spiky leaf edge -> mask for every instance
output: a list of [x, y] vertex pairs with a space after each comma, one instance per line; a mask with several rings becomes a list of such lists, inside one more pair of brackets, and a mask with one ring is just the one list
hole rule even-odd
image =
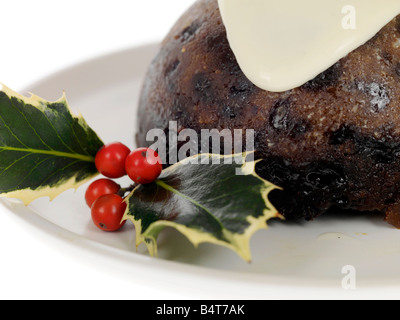
[[[248, 217], [249, 227], [241, 234], [236, 234], [226, 229], [223, 230], [225, 237], [230, 240], [230, 243], [216, 239], [212, 234], [204, 232], [170, 221], [164, 220], [160, 220], [153, 223], [148, 227], [145, 233], [142, 232], [141, 220], [135, 220], [133, 216], [129, 214], [129, 204], [121, 221], [129, 220], [134, 224], [136, 232], [136, 248], [144, 242], [151, 256], [158, 256], [157, 239], [160, 232], [167, 227], [174, 228], [186, 237], [193, 245], [196, 249], [201, 243], [210, 243], [229, 248], [237, 253], [243, 259], [249, 263], [251, 259], [250, 241], [253, 235], [259, 230], [268, 229], [267, 221], [273, 218], [285, 219], [274, 207], [268, 198], [269, 193], [275, 189], [281, 189], [257, 175], [255, 170], [256, 164], [262, 160], [245, 161], [250, 152], [246, 152], [241, 154], [244, 163], [240, 169], [244, 175], [251, 175], [264, 182], [264, 186], [260, 191], [261, 195], [264, 200], [266, 206], [263, 212], [263, 215], [257, 218], [250, 216]], [[165, 170], [173, 171], [178, 166], [184, 165], [198, 157], [218, 157], [221, 159], [238, 157], [239, 155], [198, 154], [187, 158], [169, 167]], [[124, 200], [127, 204], [129, 200], [140, 186], [137, 186]]]
[[[24, 205], [28, 205], [35, 200], [42, 197], [49, 197], [50, 201], [54, 200], [57, 196], [70, 189], [76, 190], [81, 186], [92, 179], [99, 174], [98, 172], [93, 175], [86, 178], [78, 182], [76, 180], [77, 176], [72, 177], [68, 180], [60, 181], [59, 185], [51, 187], [47, 186], [34, 190], [28, 188], [0, 194], [0, 197], [18, 199], [22, 201]], [[29, 104], [43, 112], [45, 103], [64, 103], [73, 118], [77, 119], [79, 124], [85, 129], [89, 127], [81, 113], [75, 115], [71, 109], [64, 91], [61, 98], [55, 101], [48, 101], [32, 93], [28, 93], [32, 96], [28, 97], [24, 96], [14, 91], [0, 82], [0, 91], [4, 92], [7, 96], [16, 98], [23, 101], [27, 104]], [[94, 163], [94, 157], [92, 160]]]

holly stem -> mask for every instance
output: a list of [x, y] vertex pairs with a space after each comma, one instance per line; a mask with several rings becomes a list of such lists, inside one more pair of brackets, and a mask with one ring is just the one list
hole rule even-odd
[[129, 192], [129, 193], [133, 191], [136, 186], [136, 184], [132, 184], [132, 185], [126, 188], [121, 188], [117, 194], [118, 195], [122, 197], [123, 199], [125, 195], [125, 194]]

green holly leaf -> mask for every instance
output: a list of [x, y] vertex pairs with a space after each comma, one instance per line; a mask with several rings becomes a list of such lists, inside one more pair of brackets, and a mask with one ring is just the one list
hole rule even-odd
[[73, 116], [65, 96], [54, 102], [50, 102], [36, 96], [26, 97], [22, 96], [3, 85], [0, 94], [0, 196], [20, 199], [26, 204], [40, 197], [48, 196], [52, 199], [67, 189], [76, 188], [95, 176], [98, 172], [94, 164], [94, 157], [103, 144], [97, 135], [87, 124], [81, 116]]
[[251, 261], [250, 244], [251, 236], [258, 230], [267, 228], [267, 220], [280, 216], [268, 199], [268, 193], [277, 187], [259, 177], [255, 172], [256, 161], [245, 161], [247, 154], [240, 155], [243, 165], [239, 166], [232, 160], [239, 155], [225, 156], [206, 154], [201, 154], [184, 160], [164, 170], [158, 180], [148, 185], [138, 185], [126, 199], [127, 207], [124, 219], [133, 221], [136, 231], [136, 245], [145, 243], [151, 255], [157, 255], [157, 237], [162, 230], [167, 227], [175, 228], [189, 239], [195, 247], [204, 242], [225, 246], [235, 251], [241, 257], [247, 261]]

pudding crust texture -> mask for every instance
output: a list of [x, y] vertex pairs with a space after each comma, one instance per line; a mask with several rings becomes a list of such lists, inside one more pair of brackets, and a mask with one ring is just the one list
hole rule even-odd
[[169, 121], [178, 121], [178, 132], [186, 128], [195, 129], [199, 134], [201, 129], [255, 129], [256, 158], [263, 160], [257, 165], [257, 172], [260, 176], [282, 188], [271, 193], [271, 201], [287, 219], [300, 218], [311, 220], [333, 208], [384, 213], [387, 221], [396, 227], [400, 226], [400, 15], [392, 20], [373, 38], [312, 80], [300, 87], [281, 93], [268, 92], [257, 87], [247, 79], [241, 70], [230, 47], [216, 0], [198, 0], [178, 21], [164, 40], [145, 77], [139, 104], [136, 142], [139, 147], [149, 147], [153, 142], [146, 142], [146, 133], [153, 128], [163, 129], [168, 135]]

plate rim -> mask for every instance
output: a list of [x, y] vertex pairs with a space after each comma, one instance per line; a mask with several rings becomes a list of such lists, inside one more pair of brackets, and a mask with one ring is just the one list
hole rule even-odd
[[[256, 289], [260, 292], [266, 291], [268, 298], [279, 297], [280, 293], [285, 297], [295, 296], [308, 297], [321, 297], [320, 292], [329, 297], [342, 297], [347, 294], [351, 296], [363, 295], [376, 297], [380, 289], [384, 290], [396, 288], [400, 290], [400, 277], [395, 279], [377, 279], [372, 278], [363, 281], [362, 287], [353, 292], [346, 291], [341, 287], [337, 279], [303, 279], [296, 277], [288, 277], [276, 275], [272, 276], [260, 273], [255, 274], [230, 270], [222, 270], [180, 262], [155, 258], [122, 250], [81, 236], [52, 223], [36, 214], [32, 218], [16, 215], [16, 218], [23, 220], [32, 232], [36, 231], [48, 237], [54, 237], [57, 233], [64, 236], [58, 236], [55, 242], [64, 244], [72, 248], [69, 252], [80, 249], [86, 251], [95, 248], [96, 254], [105, 259], [112, 252], [126, 263], [138, 263], [134, 267], [143, 270], [153, 270], [155, 273], [169, 271], [176, 274], [176, 269], [180, 270], [182, 285], [187, 284], [188, 279], [200, 286], [202, 281], [211, 280], [216, 283], [227, 284], [249, 289]], [[80, 62], [58, 70], [33, 82], [22, 90], [27, 93], [30, 88], [45, 84], [55, 78], [78, 69], [89, 63], [99, 63], [100, 61], [112, 59], [121, 54], [151, 50], [153, 50], [160, 45], [157, 41], [95, 56]], [[9, 207], [11, 201], [0, 197], [0, 205], [11, 214], [15, 214]], [[50, 229], [39, 228], [37, 219], [53, 225]], [[69, 241], [68, 236], [79, 237], [79, 241]], [[286, 290], [292, 290], [292, 295]], [[253, 294], [249, 295], [254, 298]]]

